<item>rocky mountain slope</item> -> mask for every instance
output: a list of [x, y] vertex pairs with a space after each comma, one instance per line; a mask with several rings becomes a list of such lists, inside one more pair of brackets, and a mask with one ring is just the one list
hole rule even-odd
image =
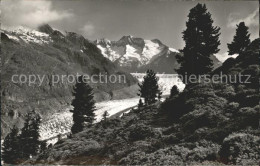
[[[156, 72], [160, 73], [175, 74], [175, 69], [179, 68], [179, 65], [176, 59], [176, 55], [181, 53], [177, 50], [169, 47], [164, 44], [158, 39], [148, 40], [131, 36], [123, 36], [120, 40], [116, 41], [111, 41], [107, 39], [101, 39], [94, 42], [101, 51], [103, 55], [119, 66], [124, 70], [130, 72], [139, 72], [143, 73], [148, 69], [152, 69]], [[215, 68], [220, 66], [221, 62], [214, 56], [212, 56], [213, 63]]]
[[183, 92], [168, 99], [164, 102], [133, 110], [119, 118], [110, 119], [106, 122], [101, 122], [67, 139], [61, 140], [43, 153], [25, 163], [41, 164], [94, 164], [149, 165], [222, 165], [226, 164], [241, 165], [258, 165], [260, 158], [260, 139], [259, 122], [260, 118], [259, 99], [259, 81], [257, 85], [256, 83], [259, 79], [259, 75], [260, 69], [259, 64], [260, 38], [251, 43], [245, 52], [240, 54], [231, 64], [225, 64], [212, 73], [217, 73], [221, 70], [234, 76], [240, 72], [247, 73], [251, 75], [249, 84], [243, 83], [238, 84], [230, 82], [226, 83], [221, 82], [201, 83], [191, 84], [185, 87]]
[[[15, 124], [19, 126], [23, 125], [23, 117], [30, 110], [34, 109], [41, 114], [44, 119], [55, 112], [61, 112], [67, 109], [70, 105], [72, 97], [72, 90], [75, 82], [70, 82], [66, 76], [80, 74], [88, 74], [89, 76], [101, 73], [109, 76], [113, 74], [114, 76], [124, 75], [127, 82], [115, 83], [91, 83], [91, 86], [94, 88], [95, 100], [100, 101], [111, 99], [118, 89], [123, 89], [128, 92], [127, 88], [137, 83], [137, 80], [127, 73], [123, 72], [114, 64], [102, 55], [100, 51], [94, 44], [78, 34], [71, 32], [65, 34], [53, 29], [48, 25], [42, 25], [38, 30], [34, 30], [22, 27], [19, 27], [13, 30], [1, 30], [2, 73], [1, 79], [2, 83], [1, 92], [2, 96], [1, 125], [1, 136], [3, 137], [11, 126]], [[36, 82], [29, 85], [28, 79], [30, 75], [36, 79]], [[128, 93], [124, 96], [122, 92], [121, 98], [126, 98], [137, 95], [133, 92], [134, 94]], [[59, 77], [59, 82], [56, 76], [57, 83], [53, 84], [55, 74]], [[24, 83], [16, 83], [21, 77]], [[14, 81], [12, 81], [13, 75], [17, 75]], [[39, 84], [41, 79], [43, 84]], [[65, 76], [63, 80], [61, 76]]]

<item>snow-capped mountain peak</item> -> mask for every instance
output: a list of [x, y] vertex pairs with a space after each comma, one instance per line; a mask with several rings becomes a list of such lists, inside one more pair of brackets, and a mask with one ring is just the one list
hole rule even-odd
[[49, 34], [38, 31], [27, 27], [21, 26], [17, 26], [19, 27], [11, 27], [4, 29], [5, 32], [9, 39], [19, 42], [20, 41], [22, 41], [26, 43], [35, 43], [40, 44], [52, 42], [51, 38], [50, 38]]
[[127, 36], [123, 36], [120, 40], [124, 40], [129, 41], [130, 40], [131, 41], [134, 37], [131, 35], [125, 35]]
[[130, 35], [126, 36], [123, 36], [120, 40], [116, 41], [116, 44], [119, 45], [131, 45], [139, 47], [143, 47], [144, 43], [144, 39], [135, 37]]
[[145, 46], [144, 46], [142, 54], [148, 59], [150, 60], [155, 56], [159, 54], [166, 46], [162, 45], [162, 46], [157, 43], [152, 41], [153, 40], [145, 40]]
[[111, 41], [105, 38], [101, 38], [103, 39], [98, 39], [94, 42], [98, 45], [105, 45], [103, 46], [107, 45], [110, 45], [111, 43]]
[[126, 36], [121, 36], [123, 37], [119, 40], [124, 40], [125, 39], [130, 40], [134, 38], [134, 36], [130, 35], [124, 35]]
[[103, 55], [112, 61], [116, 63], [122, 67], [131, 68], [136, 68], [145, 65], [149, 63], [154, 59], [164, 54], [170, 54], [170, 52], [174, 52], [178, 53], [177, 49], [169, 48], [165, 45], [159, 40], [158, 39], [148, 40], [141, 38], [134, 37], [130, 35], [129, 35], [121, 37], [118, 41], [110, 41], [106, 39], [100, 39], [95, 41], [95, 42], [97, 46], [101, 51]]

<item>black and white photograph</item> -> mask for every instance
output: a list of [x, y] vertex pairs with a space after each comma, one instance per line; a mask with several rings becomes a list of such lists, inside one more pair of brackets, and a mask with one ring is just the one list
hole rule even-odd
[[260, 74], [259, 1], [254, 0], [108, 0], [0, 0], [1, 59], [1, 165], [145, 165], [149, 166], [156, 165], [174, 166], [187, 165], [193, 166], [238, 165], [260, 165]]

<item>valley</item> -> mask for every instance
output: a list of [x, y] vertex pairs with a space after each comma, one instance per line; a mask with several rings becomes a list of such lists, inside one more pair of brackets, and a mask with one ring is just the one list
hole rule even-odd
[[[50, 118], [42, 123], [40, 127], [40, 139], [43, 140], [48, 140], [47, 143], [50, 144], [50, 143], [54, 144], [58, 139], [58, 135], [64, 135], [69, 134], [73, 123], [72, 118], [72, 114], [69, 110], [71, 109], [67, 108], [64, 112], [58, 113], [53, 114]], [[133, 98], [118, 100], [112, 100], [100, 102], [96, 103], [96, 112], [95, 110], [96, 119], [95, 123], [101, 121], [103, 113], [106, 111], [110, 114], [108, 115], [111, 116], [123, 110], [126, 110], [131, 108], [137, 105], [139, 98], [135, 97], [137, 98]]]
[[[69, 110], [73, 108], [69, 107], [68, 108], [63, 111], [65, 112], [55, 113], [42, 123], [40, 129], [40, 134], [41, 140], [49, 140], [47, 141], [50, 145], [50, 143], [54, 144], [58, 140], [57, 136], [60, 135], [65, 135], [69, 133], [71, 129], [71, 127], [73, 123], [72, 118], [72, 114]], [[120, 114], [122, 115], [125, 112], [129, 112], [130, 109], [138, 105], [139, 97], [136, 96], [136, 97], [124, 99], [112, 100], [105, 101], [99, 102], [96, 103], [96, 109], [95, 113], [96, 117], [96, 121], [94, 122], [98, 122], [102, 120], [102, 116], [105, 111], [109, 112], [109, 117]], [[173, 85], [177, 85], [180, 91], [184, 90], [185, 85], [179, 80], [178, 79], [176, 74], [156, 74], [159, 78], [159, 85], [163, 93], [164, 98], [170, 94], [170, 90]], [[143, 79], [145, 73], [132, 73], [133, 77], [137, 78], [140, 83]], [[137, 95], [138, 91], [136, 91]]]

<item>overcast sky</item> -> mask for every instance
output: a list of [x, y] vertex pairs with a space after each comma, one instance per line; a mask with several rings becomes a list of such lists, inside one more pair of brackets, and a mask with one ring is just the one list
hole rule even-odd
[[[107, 38], [111, 40], [118, 40], [124, 35], [132, 35], [137, 37], [141, 37], [145, 39], [152, 39], [157, 38], [167, 45], [174, 48], [179, 49], [183, 48], [184, 44], [181, 33], [185, 28], [185, 24], [190, 9], [199, 2], [183, 1], [184, 2], [167, 0], [150, 1], [134, 0], [52, 0], [2, 0], [2, 25], [5, 27], [21, 25], [31, 27], [36, 27], [40, 24], [44, 23], [48, 23], [55, 28], [64, 31], [71, 31], [79, 33], [91, 40], [102, 38]], [[231, 42], [235, 33], [235, 25], [241, 21], [245, 21], [251, 33], [251, 40], [259, 36], [259, 1], [218, 1], [214, 2], [200, 1], [201, 3], [205, 3], [214, 21], [214, 25], [221, 27], [221, 34], [220, 38], [221, 42], [220, 51], [218, 58], [226, 59], [227, 43]]]

